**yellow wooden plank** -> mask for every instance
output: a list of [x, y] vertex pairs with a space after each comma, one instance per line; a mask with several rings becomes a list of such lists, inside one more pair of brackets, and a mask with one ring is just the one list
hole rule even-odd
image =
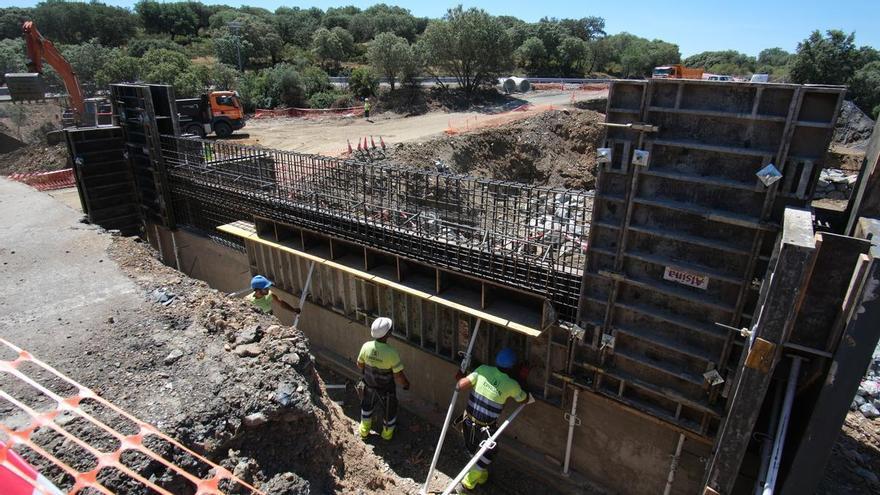
[[331, 268], [339, 270], [361, 279], [378, 284], [427, 300], [481, 319], [492, 324], [507, 328], [513, 331], [532, 337], [540, 336], [540, 329], [533, 328], [486, 312], [482, 310], [451, 301], [442, 297], [412, 288], [398, 282], [394, 281], [317, 256], [261, 238], [255, 233], [234, 224], [228, 224], [217, 227], [221, 231], [272, 248], [277, 249]]

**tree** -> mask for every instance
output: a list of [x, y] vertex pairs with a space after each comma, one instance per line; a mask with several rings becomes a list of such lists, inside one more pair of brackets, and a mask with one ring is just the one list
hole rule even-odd
[[312, 65], [312, 66], [307, 67], [301, 71], [301, 77], [302, 85], [306, 98], [311, 98], [312, 95], [326, 91], [332, 88], [328, 74], [316, 66]]
[[782, 67], [791, 63], [794, 55], [781, 48], [776, 47], [762, 50], [759, 54], [757, 59], [757, 63], [762, 66]]
[[207, 66], [207, 84], [217, 90], [231, 90], [235, 88], [239, 73], [236, 69], [229, 65], [215, 62]]
[[284, 7], [280, 7], [275, 12], [275, 16], [272, 17], [276, 29], [283, 41], [301, 47], [308, 47], [311, 41], [312, 34], [321, 25], [322, 13], [320, 9], [314, 8], [303, 10], [297, 7], [290, 8]]
[[130, 56], [117, 56], [106, 62], [95, 74], [95, 82], [98, 87], [105, 88], [110, 84], [126, 82], [135, 82], [140, 79], [141, 69], [141, 63], [140, 59]]
[[854, 103], [867, 113], [871, 115], [875, 120], [880, 118], [880, 61], [875, 61], [869, 63], [855, 72], [850, 82], [850, 92], [853, 98]]
[[597, 48], [601, 48], [607, 59], [602, 67], [609, 72], [625, 77], [645, 77], [650, 75], [655, 66], [680, 63], [680, 53], [677, 45], [658, 40], [648, 40], [625, 32], [606, 37], [601, 40]]
[[325, 67], [335, 67], [339, 65], [339, 62], [345, 58], [345, 48], [342, 41], [337, 34], [325, 28], [320, 28], [314, 34], [312, 40], [312, 50], [315, 56], [323, 63]]
[[183, 48], [178, 44], [166, 38], [137, 38], [129, 41], [126, 47], [129, 55], [138, 58], [143, 56], [148, 51], [152, 49], [164, 49], [183, 52]]
[[251, 56], [254, 51], [254, 47], [249, 41], [238, 35], [227, 33], [222, 36], [214, 38], [213, 40], [216, 57], [220, 63], [237, 67], [239, 66], [239, 56], [243, 67], [249, 67]]
[[207, 73], [202, 67], [195, 67], [185, 55], [175, 51], [163, 49], [155, 49], [147, 52], [141, 59], [142, 80], [149, 83], [169, 84], [173, 86], [177, 95], [181, 97], [194, 96], [200, 95], [207, 85]]
[[502, 71], [510, 67], [512, 50], [503, 24], [482, 10], [472, 8], [465, 11], [459, 6], [449, 10], [443, 19], [429, 23], [420, 42], [427, 59], [441, 72], [453, 75], [462, 89], [469, 95], [482, 84], [494, 82]]
[[0, 40], [6, 39], [19, 38], [22, 36], [22, 25], [25, 20], [32, 19], [33, 14], [31, 9], [14, 7], [8, 8], [0, 8]]
[[585, 41], [588, 41], [604, 37], [606, 34], [604, 30], [605, 26], [605, 19], [600, 17], [590, 16], [575, 20], [573, 19], [563, 19], [558, 23], [568, 30], [571, 35]]
[[383, 75], [388, 81], [393, 92], [398, 77], [406, 77], [405, 69], [410, 68], [415, 55], [407, 40], [390, 32], [386, 32], [378, 35], [370, 44], [367, 54], [369, 61], [376, 72]]
[[171, 35], [172, 39], [176, 36], [197, 36], [200, 23], [200, 17], [193, 9], [194, 2], [184, 2], [160, 3], [154, 0], [141, 0], [135, 5], [135, 9], [142, 21], [146, 32], [156, 34], [162, 33]]
[[96, 37], [104, 46], [120, 46], [135, 35], [138, 20], [131, 12], [123, 8], [110, 6], [94, 1], [89, 3], [58, 0], [47, 0], [38, 4], [32, 11], [33, 18], [42, 34], [56, 43], [77, 44]]
[[839, 30], [829, 30], [824, 37], [817, 29], [806, 39], [798, 44], [797, 51], [791, 69], [792, 80], [797, 83], [845, 84], [853, 75], [857, 68], [859, 53], [854, 44], [854, 32], [848, 35]]
[[565, 75], [569, 75], [579, 71], [582, 67], [589, 49], [586, 41], [573, 36], [566, 36], [560, 43], [557, 49], [556, 57], [559, 65]]
[[122, 56], [120, 49], [109, 48], [102, 46], [97, 39], [93, 39], [88, 42], [77, 45], [64, 45], [61, 50], [63, 55], [73, 67], [81, 83], [87, 84], [95, 81], [95, 76], [107, 63], [116, 58]]
[[710, 73], [743, 75], [755, 72], [756, 66], [756, 59], [752, 57], [734, 50], [727, 50], [723, 51], [708, 51], [697, 54], [687, 58], [682, 63], [689, 67], [701, 67]]
[[301, 79], [299, 74], [291, 65], [281, 63], [265, 71], [266, 75], [265, 86], [267, 99], [271, 106], [277, 106], [282, 104], [291, 107], [302, 107], [305, 103], [305, 97]]
[[0, 41], [0, 83], [5, 84], [5, 73], [11, 73], [24, 72], [26, 69], [25, 46], [23, 39], [4, 39]]
[[530, 74], [538, 74], [547, 63], [547, 51], [541, 39], [533, 36], [525, 40], [515, 51], [514, 56], [518, 66], [522, 67]]
[[349, 90], [357, 97], [367, 97], [375, 95], [378, 89], [379, 84], [379, 80], [369, 67], [356, 67], [351, 73], [349, 77]]

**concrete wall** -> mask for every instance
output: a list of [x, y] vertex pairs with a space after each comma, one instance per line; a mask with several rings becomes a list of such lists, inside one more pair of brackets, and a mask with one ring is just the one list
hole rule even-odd
[[[663, 492], [670, 464], [678, 439], [678, 432], [654, 419], [639, 415], [609, 399], [587, 392], [580, 392], [577, 414], [582, 422], [575, 430], [571, 461], [572, 470], [612, 493], [631, 494], [655, 494]], [[527, 457], [535, 465], [527, 466], [542, 472], [561, 472], [559, 465], [564, 457], [568, 427], [564, 417], [565, 410], [540, 400], [526, 408], [505, 436], [500, 455], [521, 462]], [[409, 392], [399, 392], [404, 406], [431, 421], [441, 422], [451, 396], [456, 365], [398, 339], [392, 339], [391, 343], [399, 352], [413, 386]], [[353, 371], [356, 357], [361, 345], [370, 338], [366, 326], [339, 313], [318, 305], [306, 303], [299, 326], [309, 337], [314, 353], [327, 364]], [[175, 235], [183, 271], [223, 291], [229, 292], [243, 288], [250, 275], [249, 264], [245, 254], [189, 233], [178, 231]], [[698, 492], [704, 466], [701, 460], [708, 456], [712, 446], [691, 439], [685, 441], [683, 453], [672, 490], [673, 494], [692, 494]], [[168, 265], [175, 265], [169, 232], [159, 228], [159, 236]], [[285, 324], [291, 324], [293, 315], [283, 310], [276, 316]], [[277, 291], [278, 295], [297, 306], [298, 302], [294, 296]], [[150, 241], [156, 248], [155, 230], [149, 227]], [[466, 398], [461, 397], [460, 411]]]

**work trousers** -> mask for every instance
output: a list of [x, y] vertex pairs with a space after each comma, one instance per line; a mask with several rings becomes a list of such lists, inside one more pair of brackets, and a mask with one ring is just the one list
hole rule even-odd
[[[491, 437], [497, 429], [497, 423], [492, 423], [488, 425], [480, 425], [473, 421], [469, 416], [465, 415], [462, 425], [462, 431], [466, 449], [471, 456], [475, 455], [480, 449], [481, 442]], [[478, 460], [476, 464], [476, 468], [481, 471], [486, 470], [494, 458], [497, 451], [497, 443], [493, 448], [486, 451]]]
[[372, 419], [380, 402], [384, 404], [384, 414], [383, 416], [384, 426], [391, 428], [395, 426], [397, 421], [398, 400], [396, 396], [396, 387], [381, 389], [365, 386], [361, 403], [361, 417], [362, 421]]

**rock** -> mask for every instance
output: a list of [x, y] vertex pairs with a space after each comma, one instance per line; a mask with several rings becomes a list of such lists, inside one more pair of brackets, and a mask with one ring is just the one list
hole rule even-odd
[[261, 338], [262, 334], [262, 330], [260, 325], [252, 325], [237, 332], [235, 337], [235, 341], [236, 345], [249, 344], [253, 343], [257, 341]]
[[274, 397], [274, 400], [282, 406], [288, 406], [290, 403], [296, 388], [293, 384], [289, 383], [281, 383], [276, 390]]
[[858, 395], [865, 397], [877, 397], [880, 392], [880, 385], [878, 382], [870, 380], [863, 380], [858, 389]]
[[880, 416], [880, 411], [873, 404], [867, 403], [859, 407], [859, 411], [868, 419], [872, 419]]
[[867, 401], [865, 398], [857, 394], [854, 398], [853, 402], [856, 406], [856, 408], [858, 408], [865, 404]]
[[169, 365], [174, 363], [182, 357], [183, 357], [184, 353], [181, 349], [174, 349], [166, 356], [164, 360], [164, 364]]
[[261, 347], [257, 344], [244, 344], [236, 347], [233, 352], [240, 357], [254, 357], [259, 355], [262, 351]]
[[254, 413], [247, 416], [243, 419], [243, 424], [245, 427], [252, 428], [259, 426], [268, 422], [268, 418], [261, 412], [257, 413]]
[[294, 473], [288, 472], [284, 472], [276, 475], [271, 479], [260, 487], [261, 492], [277, 495], [309, 495], [311, 492], [309, 482]]

